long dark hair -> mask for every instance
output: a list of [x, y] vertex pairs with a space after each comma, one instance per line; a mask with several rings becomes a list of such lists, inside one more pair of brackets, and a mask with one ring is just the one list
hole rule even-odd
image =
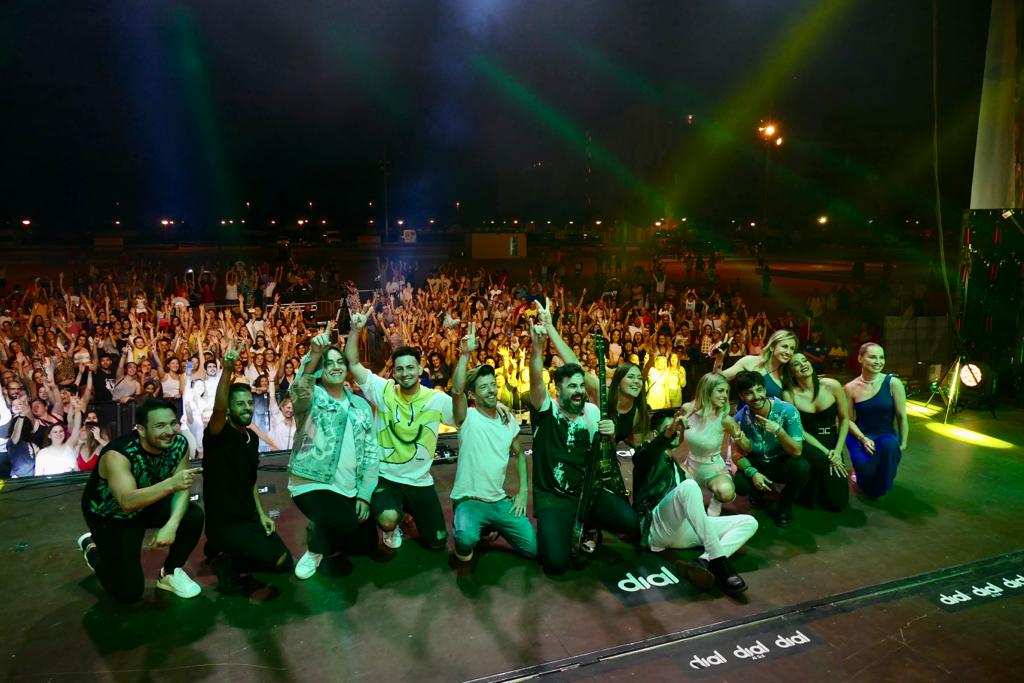
[[606, 408], [608, 413], [614, 421], [618, 415], [617, 411], [619, 387], [629, 370], [636, 367], [641, 373], [641, 389], [635, 400], [636, 411], [633, 423], [633, 433], [639, 434], [641, 439], [645, 437], [650, 428], [650, 416], [646, 398], [646, 383], [642, 369], [632, 363], [624, 361], [614, 371], [608, 392], [608, 404]]
[[[792, 360], [782, 368], [783, 389], [790, 391], [794, 390], [798, 384]], [[794, 358], [797, 353], [804, 356], [812, 370], [812, 400], [816, 400], [819, 392], [820, 382], [818, 375], [813, 365], [803, 352], [797, 351], [793, 353]]]

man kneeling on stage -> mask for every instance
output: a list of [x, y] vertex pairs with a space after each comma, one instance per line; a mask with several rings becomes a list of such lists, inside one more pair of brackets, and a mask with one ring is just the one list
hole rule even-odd
[[[562, 365], [552, 373], [557, 392], [557, 401], [552, 401], [543, 380], [543, 357], [547, 336], [543, 327], [535, 325], [532, 332], [532, 352], [529, 371], [530, 386], [531, 422], [534, 427], [533, 455], [534, 499], [534, 514], [537, 520], [538, 552], [544, 571], [552, 575], [562, 574], [569, 568], [572, 557], [572, 533], [588, 460], [595, 456], [592, 447], [595, 434], [614, 435], [615, 425], [612, 420], [601, 420], [600, 409], [588, 400], [583, 368], [577, 364]], [[602, 487], [596, 494], [587, 522], [590, 526], [618, 533], [635, 542], [639, 529], [639, 522], [627, 499]]]
[[144, 577], [139, 554], [147, 529], [158, 529], [149, 545], [150, 549], [170, 547], [156, 586], [186, 599], [197, 596], [201, 589], [182, 569], [202, 534], [204, 521], [203, 509], [189, 501], [189, 489], [200, 468], [188, 468], [189, 457], [195, 452], [194, 444], [178, 431], [179, 418], [172, 404], [164, 400], [149, 399], [135, 410], [136, 430], [114, 440], [104, 448], [83, 492], [81, 508], [90, 531], [77, 539], [86, 561], [97, 575], [103, 588], [117, 600], [130, 603], [140, 600], [144, 590]]
[[374, 430], [374, 418], [370, 403], [352, 392], [344, 385], [350, 371], [344, 353], [331, 343], [332, 323], [328, 322], [326, 331], [313, 338], [310, 348], [289, 388], [295, 411], [296, 435], [289, 467], [289, 490], [296, 505], [308, 519], [307, 534], [308, 549], [295, 565], [295, 576], [302, 580], [314, 576], [324, 557], [340, 552], [347, 555], [368, 554], [376, 548], [378, 541], [376, 525], [370, 522], [370, 498], [379, 481], [380, 450]]
[[681, 413], [673, 417], [658, 413], [652, 417], [651, 426], [657, 434], [654, 439], [640, 446], [633, 457], [634, 508], [641, 520], [641, 543], [657, 553], [669, 548], [688, 548], [703, 546], [706, 551], [693, 563], [677, 562], [678, 569], [697, 587], [708, 590], [715, 582], [724, 593], [735, 594], [745, 591], [747, 586], [731, 567], [727, 559], [755, 533], [758, 527], [757, 521], [750, 515], [708, 516], [704, 504], [702, 490], [695, 480], [689, 479], [669, 452], [678, 446], [686, 421]]
[[250, 576], [251, 572], [283, 573], [291, 570], [293, 565], [292, 555], [275, 530], [275, 523], [264, 511], [258, 494], [259, 438], [248, 426], [252, 421], [254, 401], [250, 385], [231, 382], [240, 355], [235, 341], [231, 340], [223, 359], [223, 369], [216, 390], [212, 414], [203, 435], [204, 493], [207, 518], [208, 555], [213, 556], [213, 566], [219, 582], [218, 591], [227, 594], [246, 594], [259, 586]]
[[[469, 323], [469, 333], [463, 338], [460, 358], [453, 375], [452, 386], [453, 416], [459, 429], [459, 461], [451, 497], [454, 509], [455, 557], [462, 562], [469, 562], [484, 528], [496, 529], [523, 557], [534, 558], [537, 552], [536, 535], [526, 513], [528, 497], [528, 480], [526, 460], [517, 422], [507, 411], [500, 411], [494, 368], [486, 363], [467, 373], [469, 358], [476, 348], [475, 323]], [[504, 485], [510, 449], [516, 453], [519, 490], [513, 499], [505, 492]], [[467, 407], [466, 388], [475, 402], [473, 407]]]

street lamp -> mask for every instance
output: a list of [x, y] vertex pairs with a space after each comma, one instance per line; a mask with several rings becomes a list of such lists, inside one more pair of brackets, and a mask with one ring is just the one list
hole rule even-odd
[[770, 168], [770, 152], [773, 147], [780, 148], [783, 143], [783, 138], [781, 135], [781, 126], [775, 122], [763, 120], [757, 129], [758, 135], [765, 147], [764, 183], [763, 194], [762, 219], [761, 223], [766, 229], [768, 226], [768, 200]]
[[757, 129], [760, 137], [766, 142], [774, 143], [778, 146], [782, 145], [782, 138], [780, 134], [780, 126], [775, 123], [762, 121], [761, 125]]

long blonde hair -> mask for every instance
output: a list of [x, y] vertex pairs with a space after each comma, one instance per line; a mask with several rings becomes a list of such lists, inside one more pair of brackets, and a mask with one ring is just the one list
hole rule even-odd
[[790, 339], [796, 343], [795, 353], [800, 347], [799, 339], [795, 333], [790, 330], [784, 329], [780, 329], [775, 332], [768, 338], [760, 355], [759, 366], [770, 369], [770, 363], [775, 347], [784, 341]]
[[720, 372], [714, 371], [703, 375], [698, 382], [695, 393], [691, 414], [696, 414], [702, 417], [706, 417], [716, 410], [712, 402], [712, 396], [715, 389], [722, 384], [728, 385], [730, 381]]

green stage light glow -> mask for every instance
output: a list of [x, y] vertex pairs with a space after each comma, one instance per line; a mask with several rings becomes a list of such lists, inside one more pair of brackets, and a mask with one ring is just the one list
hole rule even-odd
[[173, 44], [185, 101], [200, 132], [212, 199], [216, 213], [224, 215], [236, 209], [234, 182], [226, 155], [221, 123], [208, 72], [208, 63], [200, 34], [193, 16], [189, 10], [179, 6], [175, 11], [173, 19]]
[[595, 165], [610, 173], [638, 193], [648, 207], [654, 210], [659, 210], [666, 205], [667, 198], [656, 189], [640, 178], [610, 151], [592, 139], [589, 133], [547, 103], [536, 93], [492, 60], [477, 54], [472, 61], [476, 69], [504, 96], [530, 114], [547, 129], [582, 156], [589, 156]]
[[937, 422], [929, 422], [926, 426], [930, 430], [943, 436], [974, 445], [990, 448], [1003, 450], [1014, 448], [1014, 444], [1007, 441], [985, 435], [981, 433], [967, 429]]
[[748, 140], [752, 124], [764, 118], [770, 103], [790, 81], [793, 72], [823, 44], [856, 4], [850, 0], [832, 0], [815, 4], [809, 11], [801, 11], [775, 43], [777, 49], [762, 60], [763, 66], [756, 70], [737, 88], [735, 96], [729, 99], [709, 118], [719, 123], [701, 143], [696, 151], [681, 170], [682, 178], [679, 186], [684, 194], [679, 205], [687, 205], [719, 181], [720, 171], [729, 150]]

